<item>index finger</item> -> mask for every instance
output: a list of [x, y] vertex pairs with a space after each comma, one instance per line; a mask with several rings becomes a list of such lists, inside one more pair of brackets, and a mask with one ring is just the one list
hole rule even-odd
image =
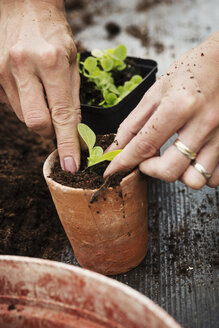
[[160, 90], [158, 80], [146, 93], [142, 99], [136, 107], [120, 125], [115, 138], [113, 144], [109, 147], [110, 151], [118, 149], [124, 148], [129, 141], [134, 137], [135, 137], [145, 124], [159, 105], [160, 103]]
[[80, 110], [79, 91], [80, 81], [77, 67], [74, 62], [70, 67], [68, 61], [60, 63], [62, 65], [57, 65], [56, 69], [47, 70], [46, 74], [42, 74], [43, 82], [45, 89], [51, 114], [52, 121], [55, 130], [59, 155], [62, 169], [73, 173], [79, 168], [80, 162], [80, 146], [78, 137], [77, 126], [80, 120]]
[[144, 160], [155, 155], [162, 145], [176, 132], [181, 128], [192, 114], [191, 107], [194, 103], [194, 98], [181, 91], [171, 93], [171, 95], [164, 97], [157, 109], [138, 133], [125, 147], [121, 153], [117, 155], [107, 168], [104, 174], [105, 177], [119, 171], [128, 171], [136, 166]]

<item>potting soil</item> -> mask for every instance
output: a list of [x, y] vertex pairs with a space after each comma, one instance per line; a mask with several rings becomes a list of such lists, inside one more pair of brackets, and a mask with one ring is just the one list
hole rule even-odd
[[[79, 171], [74, 174], [62, 170], [58, 158], [52, 170], [50, 177], [57, 182], [66, 186], [75, 188], [90, 189], [97, 189], [101, 187], [104, 183], [103, 174], [105, 170], [109, 163], [108, 161], [101, 162], [95, 165], [88, 168], [87, 166], [88, 162], [87, 158], [89, 157], [88, 151], [82, 151], [81, 156], [81, 163]], [[109, 135], [97, 136], [96, 146], [100, 146], [104, 151], [114, 140], [114, 134]], [[108, 186], [113, 187], [118, 186], [123, 177], [131, 172], [125, 173], [121, 172], [113, 175], [110, 179]]]

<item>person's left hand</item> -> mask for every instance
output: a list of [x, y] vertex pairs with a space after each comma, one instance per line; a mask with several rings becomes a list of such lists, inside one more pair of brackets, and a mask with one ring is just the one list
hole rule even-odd
[[[219, 84], [219, 31], [209, 39], [180, 57], [158, 81], [146, 93], [138, 105], [121, 125], [115, 138], [116, 142], [108, 150], [123, 148], [122, 152], [116, 156], [105, 171], [105, 177], [119, 171], [127, 171], [139, 165], [139, 170], [148, 175], [170, 182], [179, 179], [191, 188], [200, 189], [206, 184], [211, 187], [219, 186]], [[161, 156], [155, 156], [160, 148], [174, 133], [178, 133], [182, 148], [179, 144], [174, 144], [167, 148]], [[187, 149], [190, 158], [183, 153]], [[193, 164], [192, 160], [197, 154], [195, 159], [197, 163]]]

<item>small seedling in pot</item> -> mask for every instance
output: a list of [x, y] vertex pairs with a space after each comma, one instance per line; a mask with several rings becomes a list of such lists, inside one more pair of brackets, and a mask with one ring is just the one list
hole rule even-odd
[[96, 140], [96, 136], [94, 132], [85, 124], [83, 123], [79, 123], [78, 126], [78, 131], [80, 135], [86, 144], [88, 148], [89, 153], [88, 162], [88, 167], [89, 167], [104, 161], [111, 161], [115, 156], [119, 154], [122, 150], [117, 150], [111, 151], [104, 153], [102, 147], [98, 146], [95, 146]]
[[118, 86], [118, 87], [114, 84], [114, 80], [112, 76], [112, 71], [121, 71], [125, 69], [126, 65], [125, 60], [127, 56], [127, 49], [124, 45], [120, 45], [113, 49], [108, 49], [103, 52], [97, 49], [92, 51], [90, 56], [86, 58], [84, 62], [80, 61], [80, 54], [78, 54], [78, 64], [80, 73], [87, 77], [91, 82], [95, 83], [96, 89], [100, 90], [104, 99], [99, 104], [99, 106], [106, 107], [112, 106], [118, 103], [142, 81], [142, 77], [139, 75], [134, 75], [130, 80], [125, 82], [124, 85]]

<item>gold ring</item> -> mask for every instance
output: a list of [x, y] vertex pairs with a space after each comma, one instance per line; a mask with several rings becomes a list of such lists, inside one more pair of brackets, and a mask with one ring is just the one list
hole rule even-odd
[[194, 162], [193, 165], [196, 170], [204, 176], [206, 180], [210, 179], [212, 175], [212, 174], [207, 171], [200, 163], [196, 162]]
[[197, 154], [195, 154], [197, 153], [191, 150], [187, 147], [178, 139], [174, 142], [174, 144], [178, 150], [186, 156], [191, 160], [194, 160], [195, 159]]

